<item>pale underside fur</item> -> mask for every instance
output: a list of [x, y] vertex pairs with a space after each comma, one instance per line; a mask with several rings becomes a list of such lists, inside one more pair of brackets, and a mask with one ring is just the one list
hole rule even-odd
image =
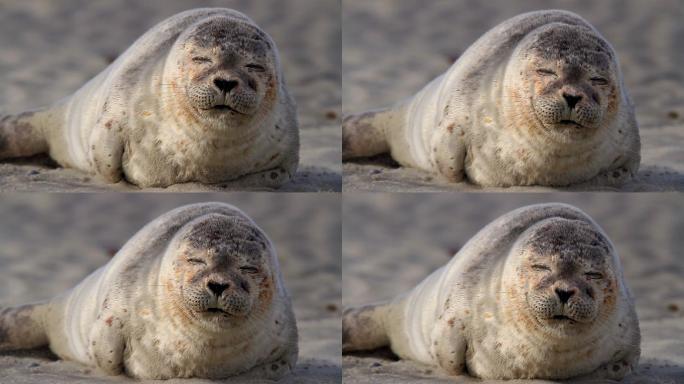
[[298, 352], [296, 323], [288, 294], [283, 284], [275, 251], [270, 241], [263, 235], [263, 246], [268, 250], [266, 260], [272, 275], [272, 301], [259, 314], [217, 330], [201, 326], [198, 322], [190, 321], [175, 309], [162, 281], [177, 256], [173, 247], [179, 234], [190, 231], [207, 218], [245, 223], [247, 229], [263, 233], [250, 218], [233, 206], [221, 203], [200, 203], [175, 209], [152, 221], [129, 240], [108, 264], [94, 272], [74, 288], [46, 302], [0, 311], [0, 351], [8, 351], [32, 348], [48, 345], [57, 356], [99, 368], [110, 375], [125, 374], [138, 378], [163, 379], [179, 377], [223, 378], [238, 375], [243, 378], [278, 379], [290, 372], [296, 364]]
[[490, 379], [538, 378], [559, 379], [582, 377], [620, 379], [636, 368], [640, 353], [640, 333], [632, 296], [625, 284], [619, 259], [606, 237], [605, 248], [610, 250], [606, 261], [617, 283], [615, 305], [585, 333], [556, 339], [541, 332], [536, 324], [520, 320], [527, 309], [509, 300], [505, 287], [518, 278], [514, 273], [516, 244], [535, 235], [528, 230], [544, 223], [553, 227], [556, 222], [588, 227], [602, 234], [602, 230], [586, 214], [571, 206], [555, 203], [529, 206], [511, 212], [495, 220], [477, 234], [443, 267], [437, 270], [410, 291], [388, 302], [346, 309], [343, 321], [343, 352], [349, 352], [389, 346], [400, 357], [439, 367], [451, 375], [467, 374]]
[[201, 118], [187, 113], [187, 106], [180, 107], [179, 94], [172, 91], [179, 74], [173, 73], [186, 33], [200, 23], [215, 20], [219, 23], [230, 23], [230, 30], [261, 30], [246, 16], [233, 10], [221, 8], [207, 8], [186, 11], [161, 22], [143, 35], [114, 62], [75, 93], [49, 107], [16, 115], [0, 116], [0, 159], [47, 153], [61, 165], [94, 174], [112, 183], [124, 180], [142, 187], [161, 187], [184, 182], [226, 183], [233, 187], [279, 187], [293, 177], [298, 166], [299, 138], [295, 104], [286, 88], [275, 43], [261, 31], [271, 50], [267, 56], [274, 68], [273, 96], [264, 102], [248, 122], [233, 126], [213, 117]]
[[[489, 31], [469, 47], [445, 74], [435, 79], [412, 97], [389, 108], [348, 116], [343, 123], [343, 159], [350, 159], [388, 153], [400, 164], [438, 174], [452, 182], [467, 180], [475, 184], [486, 186], [540, 185], [561, 186], [584, 183], [596, 185], [618, 186], [636, 174], [640, 160], [640, 140], [633, 107], [624, 87], [617, 59], [611, 47], [589, 23], [577, 15], [566, 11], [549, 10], [526, 13], [507, 20]], [[518, 63], [520, 56], [528, 57], [527, 47], [536, 36], [551, 29], [559, 33], [569, 30], [580, 33], [580, 39], [601, 41], [611, 59], [611, 76], [615, 84], [615, 93], [601, 101], [611, 106], [594, 134], [580, 140], [562, 140], [545, 130], [532, 109], [533, 100], [525, 92], [530, 85], [517, 79], [517, 75], [527, 79]], [[593, 64], [584, 62], [589, 69]], [[581, 56], [585, 52], [572, 52]]]

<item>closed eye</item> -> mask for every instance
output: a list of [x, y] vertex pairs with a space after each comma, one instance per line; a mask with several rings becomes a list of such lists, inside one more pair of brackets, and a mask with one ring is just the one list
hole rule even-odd
[[557, 76], [556, 72], [552, 71], [554, 70], [547, 69], [541, 68], [543, 69], [539, 69], [536, 71], [538, 75], [543, 76]]
[[606, 85], [608, 84], [608, 80], [604, 78], [600, 77], [593, 77], [590, 79], [593, 84], [598, 85]]
[[259, 72], [263, 72], [265, 71], [265, 67], [262, 66], [257, 64], [251, 63], [249, 65], [248, 63], [245, 67], [252, 71]]
[[603, 277], [604, 276], [600, 273], [596, 272], [588, 272], [584, 275], [589, 279], [602, 279]]
[[530, 267], [534, 270], [537, 271], [551, 271], [551, 268], [545, 265], [539, 264], [534, 264]]
[[243, 272], [250, 274], [255, 274], [259, 273], [259, 269], [255, 267], [249, 266], [244, 266], [239, 269]]
[[212, 61], [211, 59], [207, 57], [198, 56], [192, 58], [192, 61], [199, 64], [206, 63], [211, 63]]
[[199, 265], [206, 265], [206, 263], [203, 259], [195, 258], [188, 258], [187, 261], [189, 263]]

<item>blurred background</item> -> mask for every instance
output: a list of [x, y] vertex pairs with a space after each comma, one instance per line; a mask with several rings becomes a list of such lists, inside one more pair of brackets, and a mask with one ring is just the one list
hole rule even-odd
[[[626, 186], [627, 190], [684, 190], [684, 66], [684, 3], [680, 0], [517, 0], [507, 1], [485, 0], [342, 0], [342, 45], [343, 115], [389, 106], [411, 96], [449, 68], [469, 46], [490, 29], [507, 19], [525, 12], [547, 9], [561, 9], [575, 12], [593, 24], [613, 46], [618, 56], [626, 87], [634, 102], [642, 139], [642, 165], [641, 182]], [[411, 170], [392, 171], [386, 167], [358, 166], [348, 163], [344, 168], [344, 189], [350, 191], [365, 190], [406, 191], [467, 189], [465, 185], [443, 185]]]
[[[177, 207], [196, 202], [219, 201], [235, 205], [253, 219], [268, 235], [276, 247], [285, 283], [292, 298], [300, 335], [300, 359], [294, 375], [284, 382], [311, 383], [337, 383], [341, 374], [340, 359], [341, 243], [340, 196], [336, 194], [293, 194], [238, 193], [234, 194], [37, 194], [26, 195], [4, 194], [0, 203], [0, 242], [3, 246], [0, 252], [0, 307], [21, 304], [50, 298], [74, 286], [90, 273], [108, 262], [120, 247], [143, 226], [160, 215]], [[128, 381], [123, 377], [109, 378], [77, 364], [61, 361], [56, 362], [43, 354], [23, 356], [0, 355], [0, 380], [4, 383], [66, 383], [117, 382]]]
[[[631, 377], [628, 383], [684, 383], [684, 245], [684, 196], [677, 193], [637, 194], [586, 193], [510, 194], [459, 193], [454, 194], [345, 194], [342, 217], [343, 223], [343, 303], [344, 307], [390, 299], [411, 289], [436, 269], [446, 264], [459, 249], [484, 226], [507, 212], [526, 205], [548, 202], [563, 202], [580, 208], [599, 224], [614, 244], [621, 258], [626, 280], [634, 295], [642, 332], [642, 356], [639, 374]], [[433, 377], [437, 372], [402, 361], [396, 362], [382, 354], [363, 356], [345, 356], [343, 362], [345, 383], [391, 382], [396, 383], [424, 382], [471, 383], [467, 378]]]
[[[189, 9], [205, 7], [228, 7], [245, 13], [273, 38], [279, 50], [287, 85], [298, 106], [302, 143], [300, 172], [295, 183], [284, 190], [339, 190], [341, 177], [339, 119], [341, 111], [341, 35], [340, 4], [337, 0], [147, 0], [0, 0], [0, 113], [15, 113], [47, 105], [71, 94], [104, 69], [145, 32], [168, 17]], [[0, 190], [75, 190], [111, 189], [113, 186], [95, 186], [92, 181], [67, 172], [49, 174], [45, 169], [10, 166], [3, 163], [0, 167]], [[25, 176], [32, 171], [40, 172], [32, 177]]]

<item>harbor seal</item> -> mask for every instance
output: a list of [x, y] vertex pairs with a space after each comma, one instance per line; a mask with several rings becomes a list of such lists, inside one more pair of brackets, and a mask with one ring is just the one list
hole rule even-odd
[[0, 310], [0, 352], [47, 346], [59, 357], [97, 367], [110, 375], [125, 374], [142, 379], [164, 379], [181, 377], [222, 378], [237, 375], [247, 378], [278, 379], [294, 368], [298, 353], [296, 324], [289, 297], [283, 284], [275, 251], [268, 237], [250, 218], [233, 206], [221, 203], [200, 203], [177, 208], [152, 221], [131, 238], [109, 263], [94, 272], [72, 289], [46, 302]]
[[640, 353], [640, 331], [632, 297], [625, 283], [619, 258], [609, 239], [593, 220], [576, 208], [562, 204], [541, 204], [517, 209], [493, 221], [472, 238], [445, 266], [435, 271], [412, 290], [386, 303], [346, 309], [343, 319], [343, 352], [366, 350], [388, 345], [399, 357], [438, 366], [451, 375], [469, 374], [485, 379], [562, 379], [577, 377], [620, 379], [636, 368]]
[[593, 26], [576, 14], [564, 11], [551, 10], [526, 13], [505, 21], [488, 32], [467, 49], [445, 74], [435, 79], [413, 97], [390, 108], [346, 117], [343, 123], [343, 159], [365, 157], [388, 152], [400, 164], [440, 174], [453, 183], [467, 180], [477, 185], [502, 187], [528, 185], [561, 186], [583, 183], [591, 185], [618, 186], [637, 173], [640, 161], [640, 140], [632, 103], [625, 89], [616, 54], [611, 46]]
[[186, 11], [161, 22], [143, 35], [114, 62], [72, 95], [49, 107], [21, 114], [0, 116], [0, 159], [29, 156], [47, 152], [60, 165], [98, 175], [113, 184], [123, 179], [141, 187], [163, 187], [184, 182], [227, 183], [234, 187], [279, 187], [295, 174], [298, 163], [299, 140], [296, 107], [286, 88], [276, 46], [270, 37], [245, 15], [229, 9], [208, 8]]

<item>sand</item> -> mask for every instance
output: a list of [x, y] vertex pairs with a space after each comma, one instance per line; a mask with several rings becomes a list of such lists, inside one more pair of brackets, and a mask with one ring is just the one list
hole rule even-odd
[[[619, 57], [627, 88], [634, 101], [642, 139], [642, 166], [636, 178], [620, 189], [624, 191], [659, 191], [684, 190], [684, 53], [680, 47], [684, 33], [684, 9], [680, 0], [607, 0], [603, 1], [569, 0], [472, 1], [462, 0], [377, 0], [373, 1], [343, 0], [343, 61], [342, 65], [343, 91], [343, 114], [358, 113], [371, 109], [385, 107], [414, 94], [431, 80], [444, 72], [474, 41], [491, 28], [508, 18], [527, 11], [558, 8], [576, 12], [595, 25], [614, 47]], [[466, 183], [449, 184], [421, 171], [397, 167], [384, 161], [371, 160], [362, 162], [346, 162], [343, 167], [343, 191], [472, 191], [481, 189]], [[490, 191], [545, 191], [549, 188], [534, 188], [486, 189]], [[585, 190], [593, 188], [579, 186], [570, 190]]]
[[[292, 297], [300, 335], [300, 355], [294, 374], [285, 379], [283, 383], [339, 383], [341, 374], [340, 340], [341, 274], [339, 194], [297, 194], [275, 195], [266, 193], [232, 194], [215, 194], [78, 194], [4, 194], [0, 206], [0, 243], [4, 244], [0, 257], [0, 307], [47, 299], [71, 287], [109, 260], [112, 254], [146, 223], [164, 212], [188, 203], [204, 201], [224, 201], [238, 206], [250, 216], [269, 234], [277, 249], [285, 283]], [[0, 382], [4, 384], [35, 383], [134, 383], [124, 376], [108, 377], [96, 370], [71, 362], [57, 360], [45, 350], [25, 354], [0, 354]], [[205, 380], [169, 380], [161, 383], [209, 383]]]
[[[157, 23], [181, 11], [201, 7], [228, 7], [244, 12], [273, 37], [279, 49], [287, 84], [298, 105], [301, 134], [301, 157], [300, 168], [293, 181], [282, 187], [281, 191], [340, 191], [341, 182], [339, 117], [341, 113], [341, 49], [340, 4], [333, 0], [237, 1], [203, 0], [149, 0], [143, 2], [132, 0], [94, 1], [66, 0], [0, 0], [0, 113], [15, 113], [49, 104], [72, 93], [102, 70], [142, 34]], [[127, 184], [108, 185], [79, 172], [46, 165], [41, 159], [0, 163], [0, 191], [100, 191], [104, 190], [133, 191], [140, 189]], [[225, 190], [220, 186], [206, 186], [196, 184], [169, 187], [167, 191], [200, 191]]]
[[[634, 294], [642, 333], [642, 356], [637, 373], [626, 378], [624, 383], [684, 383], [684, 260], [681, 251], [684, 241], [681, 235], [684, 230], [684, 201], [680, 193], [636, 194], [589, 193], [552, 193], [545, 194], [345, 194], [343, 210], [343, 306], [348, 306], [389, 299], [412, 288], [434, 270], [445, 264], [458, 249], [485, 225], [506, 212], [525, 205], [546, 202], [564, 202], [577, 206], [595, 219], [614, 243], [622, 261], [627, 282]], [[396, 359], [387, 350], [373, 353], [343, 356], [343, 379], [345, 383], [462, 383], [481, 382], [465, 377], [448, 378], [440, 374], [438, 369]]]

